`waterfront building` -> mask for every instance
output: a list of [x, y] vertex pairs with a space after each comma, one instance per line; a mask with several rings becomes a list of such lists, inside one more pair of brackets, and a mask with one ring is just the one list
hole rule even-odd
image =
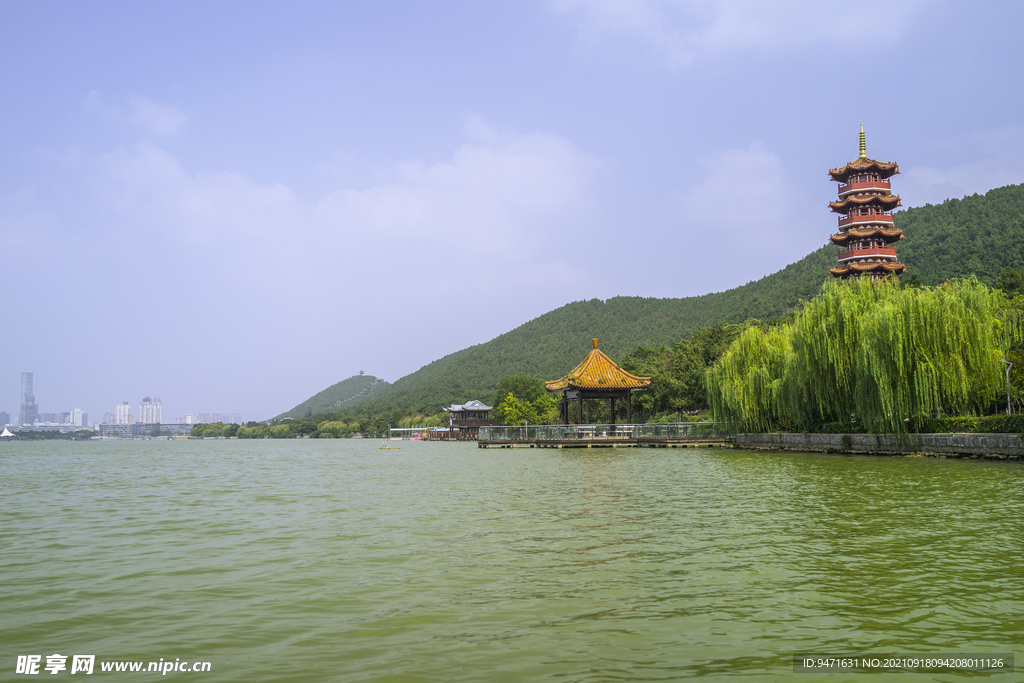
[[829, 171], [830, 178], [839, 183], [838, 200], [829, 203], [831, 210], [840, 215], [838, 221], [839, 232], [830, 236], [830, 241], [840, 247], [837, 266], [830, 269], [831, 276], [838, 278], [857, 277], [867, 274], [873, 279], [906, 272], [906, 266], [897, 261], [895, 243], [904, 238], [903, 231], [895, 228], [892, 211], [901, 204], [899, 195], [892, 195], [890, 178], [900, 172], [896, 162], [880, 162], [867, 157], [865, 134], [861, 123], [859, 143], [859, 157], [849, 164]]
[[583, 401], [589, 399], [610, 400], [611, 410], [611, 424], [615, 423], [615, 399], [625, 400], [627, 407], [627, 423], [632, 423], [632, 393], [650, 387], [651, 377], [635, 376], [623, 370], [610, 358], [598, 349], [598, 338], [592, 339], [593, 349], [583, 361], [565, 376], [557, 380], [545, 382], [547, 391], [563, 393], [559, 411], [565, 424], [569, 424], [569, 402], [573, 400], [577, 401], [577, 424], [583, 424]]
[[460, 405], [454, 404], [444, 410], [449, 413], [450, 431], [459, 430], [459, 439], [467, 439], [474, 440], [478, 438], [479, 427], [492, 425], [488, 412], [492, 409], [476, 399]]
[[35, 400], [33, 386], [33, 372], [21, 372], [21, 396], [20, 425], [29, 425], [35, 423], [38, 418], [38, 409]]
[[116, 406], [115, 424], [131, 424], [131, 419], [130, 404], [126, 401]]
[[160, 398], [155, 398], [145, 397], [139, 405], [139, 410], [136, 421], [145, 424], [160, 424], [163, 422], [162, 417], [162, 402]]

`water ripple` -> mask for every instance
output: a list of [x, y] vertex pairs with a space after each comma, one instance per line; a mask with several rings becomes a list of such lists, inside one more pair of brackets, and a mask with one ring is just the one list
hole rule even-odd
[[792, 676], [790, 656], [795, 651], [1006, 652], [1024, 639], [1024, 531], [1024, 468], [1017, 464], [721, 451], [617, 450], [613, 451], [479, 450], [468, 444], [403, 443], [401, 451], [381, 452], [373, 442], [332, 440], [0, 444], [0, 608], [0, 642], [8, 664], [19, 654], [94, 653], [101, 659], [205, 659], [214, 662], [215, 680], [452, 681], [653, 681], [696, 677], [783, 680]]

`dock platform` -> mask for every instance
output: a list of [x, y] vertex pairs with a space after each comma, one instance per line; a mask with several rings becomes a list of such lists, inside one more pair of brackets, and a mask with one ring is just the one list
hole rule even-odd
[[674, 448], [725, 447], [733, 445], [733, 435], [726, 433], [726, 424], [711, 422], [631, 425], [552, 425], [528, 426], [497, 426], [481, 427], [478, 440], [478, 448], [620, 448], [641, 447]]

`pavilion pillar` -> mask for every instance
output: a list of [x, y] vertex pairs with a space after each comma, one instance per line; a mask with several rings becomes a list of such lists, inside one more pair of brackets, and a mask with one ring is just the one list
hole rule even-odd
[[577, 425], [583, 425], [583, 401], [582, 392], [579, 392], [577, 399], [578, 409], [578, 416]]
[[627, 395], [627, 424], [633, 424], [632, 417], [632, 390]]
[[610, 400], [611, 414], [611, 425], [615, 426], [615, 399], [613, 396]]

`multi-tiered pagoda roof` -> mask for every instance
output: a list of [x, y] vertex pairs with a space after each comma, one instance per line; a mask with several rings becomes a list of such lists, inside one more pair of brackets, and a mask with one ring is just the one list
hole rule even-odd
[[830, 241], [843, 249], [838, 253], [839, 265], [829, 270], [832, 276], [841, 278], [870, 274], [873, 278], [894, 273], [898, 274], [906, 272], [905, 265], [897, 261], [895, 243], [904, 238], [903, 232], [894, 226], [892, 211], [901, 205], [900, 196], [892, 194], [890, 178], [900, 172], [896, 162], [883, 162], [868, 158], [866, 154], [866, 144], [862, 125], [860, 136], [860, 156], [853, 162], [829, 171], [830, 178], [840, 183], [837, 200], [829, 203], [830, 210], [840, 215], [837, 233], [830, 236]]

